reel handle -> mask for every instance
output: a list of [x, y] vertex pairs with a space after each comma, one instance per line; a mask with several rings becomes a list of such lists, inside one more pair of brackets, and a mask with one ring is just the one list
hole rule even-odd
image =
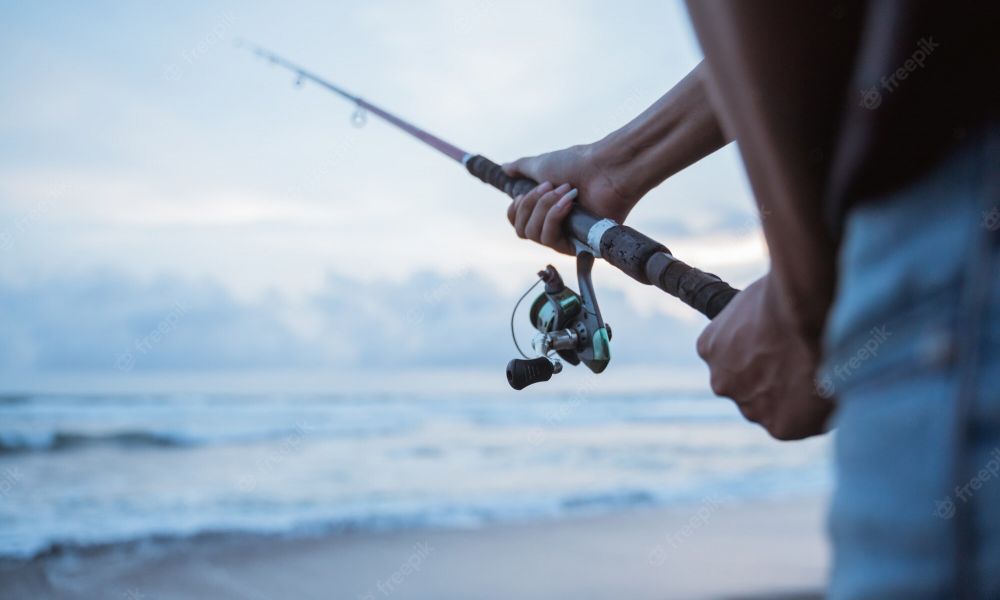
[[[675, 258], [666, 247], [631, 227], [612, 222], [599, 237], [599, 256], [641, 283], [655, 286], [680, 300], [711, 319], [718, 315], [739, 291], [715, 275], [701, 271]], [[524, 177], [515, 178], [508, 176], [498, 164], [479, 154], [465, 159], [466, 169], [476, 177], [513, 198], [529, 191], [537, 186], [537, 182]], [[565, 226], [568, 234], [581, 243], [589, 246], [592, 227], [606, 220], [582, 208], [576, 207], [570, 213]]]
[[538, 357], [538, 358], [526, 360], [522, 359], [514, 359], [509, 362], [507, 366], [506, 373], [508, 381], [512, 388], [516, 390], [520, 390], [532, 384], [550, 380], [555, 371], [553, 363], [548, 359], [544, 357]]

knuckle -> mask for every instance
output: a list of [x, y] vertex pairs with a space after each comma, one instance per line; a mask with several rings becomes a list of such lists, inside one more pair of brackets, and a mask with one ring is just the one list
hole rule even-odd
[[722, 396], [722, 382], [720, 376], [713, 370], [710, 375], [710, 387], [713, 393], [717, 396]]
[[798, 439], [801, 437], [796, 430], [787, 424], [782, 422], [779, 422], [767, 428], [768, 433], [775, 439], [779, 441], [790, 441]]
[[721, 397], [733, 398], [733, 388], [731, 378], [729, 377], [723, 372], [717, 369], [713, 369], [710, 378], [710, 385], [714, 394]]
[[536, 204], [540, 206], [549, 206], [555, 199], [556, 195], [553, 190], [550, 190], [545, 193], [537, 200]]
[[711, 344], [707, 330], [698, 337], [696, 344], [696, 350], [698, 355], [703, 361], [708, 362], [711, 354]]
[[[736, 403], [742, 416], [749, 422], [762, 425], [762, 419], [752, 405]], [[769, 434], [773, 435], [768, 427], [765, 427]]]

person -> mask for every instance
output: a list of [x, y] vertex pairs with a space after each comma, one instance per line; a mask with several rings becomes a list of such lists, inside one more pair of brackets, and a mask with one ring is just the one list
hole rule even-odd
[[820, 434], [835, 426], [836, 487], [828, 520], [834, 551], [830, 598], [1000, 598], [1000, 130], [997, 113], [997, 7], [992, 3], [822, 1], [805, 3], [706, 0], [687, 4], [705, 60], [645, 112], [601, 140], [504, 164], [506, 173], [544, 182], [509, 205], [507, 216], [519, 236], [570, 253], [561, 227], [575, 200], [596, 214], [622, 222], [647, 192], [675, 173], [735, 140], [761, 214], [770, 256], [769, 272], [738, 294], [698, 338], [697, 351], [710, 367], [712, 391], [735, 401], [742, 414], [782, 441]]

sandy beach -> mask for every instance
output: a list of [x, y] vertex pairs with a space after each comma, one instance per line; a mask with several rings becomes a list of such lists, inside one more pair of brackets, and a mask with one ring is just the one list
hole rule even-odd
[[0, 567], [0, 597], [7, 599], [108, 599], [153, 600], [204, 598], [268, 600], [285, 598], [404, 599], [614, 598], [647, 599], [725, 598], [821, 598], [830, 554], [822, 532], [825, 500], [819, 498], [737, 504], [710, 497], [699, 504], [673, 508], [636, 510], [616, 514], [541, 522], [496, 525], [470, 530], [413, 530], [389, 533], [343, 533], [308, 539], [233, 537], [204, 538], [161, 548], [113, 548], [51, 555], [26, 563], [7, 563]]

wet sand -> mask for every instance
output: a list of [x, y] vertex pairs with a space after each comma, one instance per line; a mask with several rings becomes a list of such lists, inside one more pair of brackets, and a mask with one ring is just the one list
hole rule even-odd
[[279, 539], [254, 536], [211, 537], [164, 545], [149, 545], [52, 554], [29, 562], [0, 564], [0, 598], [160, 600], [179, 599], [355, 599], [596, 599], [777, 598], [785, 600], [822, 597], [830, 554], [823, 534], [824, 498], [734, 504], [712, 499], [694, 505], [536, 523], [501, 524], [470, 530], [414, 530], [390, 533], [348, 532], [307, 539]]

